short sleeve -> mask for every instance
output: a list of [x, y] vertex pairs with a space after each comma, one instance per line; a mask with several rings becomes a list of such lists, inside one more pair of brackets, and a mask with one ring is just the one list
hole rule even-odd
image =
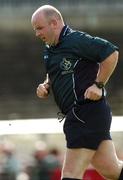
[[105, 59], [115, 51], [119, 48], [110, 42], [104, 39], [97, 37], [90, 36], [89, 34], [83, 33], [80, 32], [78, 36], [77, 41], [75, 46], [76, 46], [75, 50], [79, 56], [83, 59], [90, 61], [97, 62], [101, 62]]

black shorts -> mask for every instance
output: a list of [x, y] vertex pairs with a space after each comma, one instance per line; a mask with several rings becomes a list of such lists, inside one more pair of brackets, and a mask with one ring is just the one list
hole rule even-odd
[[63, 129], [66, 137], [67, 145], [68, 148], [85, 148], [92, 149], [96, 150], [102, 140], [111, 140], [110, 132], [110, 128], [112, 117], [109, 105], [108, 104], [105, 99], [102, 99], [98, 101], [93, 101], [80, 105], [76, 105], [67, 113]]

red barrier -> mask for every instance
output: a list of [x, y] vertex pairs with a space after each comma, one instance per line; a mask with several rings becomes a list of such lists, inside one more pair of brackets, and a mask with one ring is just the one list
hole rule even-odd
[[87, 169], [89, 170], [85, 170], [87, 171], [85, 172], [83, 180], [106, 180], [94, 169]]
[[[83, 180], [106, 180], [100, 175], [99, 174], [95, 169], [90, 169], [86, 170], [86, 171], [84, 175]], [[61, 174], [61, 170], [60, 169], [56, 169], [52, 172], [51, 179], [52, 180], [60, 180]]]

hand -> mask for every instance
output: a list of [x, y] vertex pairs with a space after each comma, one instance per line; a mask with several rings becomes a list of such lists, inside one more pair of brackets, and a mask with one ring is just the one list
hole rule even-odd
[[84, 94], [85, 99], [86, 99], [95, 100], [93, 101], [99, 100], [102, 96], [102, 92], [103, 94], [102, 89], [98, 88], [94, 83], [93, 85], [86, 89], [85, 93]]
[[42, 83], [41, 85], [40, 83], [37, 89], [37, 93], [36, 91], [38, 97], [41, 98], [47, 98], [49, 93], [49, 84], [47, 83]]

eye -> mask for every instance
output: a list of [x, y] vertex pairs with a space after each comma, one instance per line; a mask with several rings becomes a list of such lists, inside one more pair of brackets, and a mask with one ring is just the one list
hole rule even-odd
[[38, 27], [38, 28], [35, 29], [37, 30], [42, 30], [43, 28], [42, 27]]
[[45, 27], [36, 27], [35, 30], [41, 30]]

